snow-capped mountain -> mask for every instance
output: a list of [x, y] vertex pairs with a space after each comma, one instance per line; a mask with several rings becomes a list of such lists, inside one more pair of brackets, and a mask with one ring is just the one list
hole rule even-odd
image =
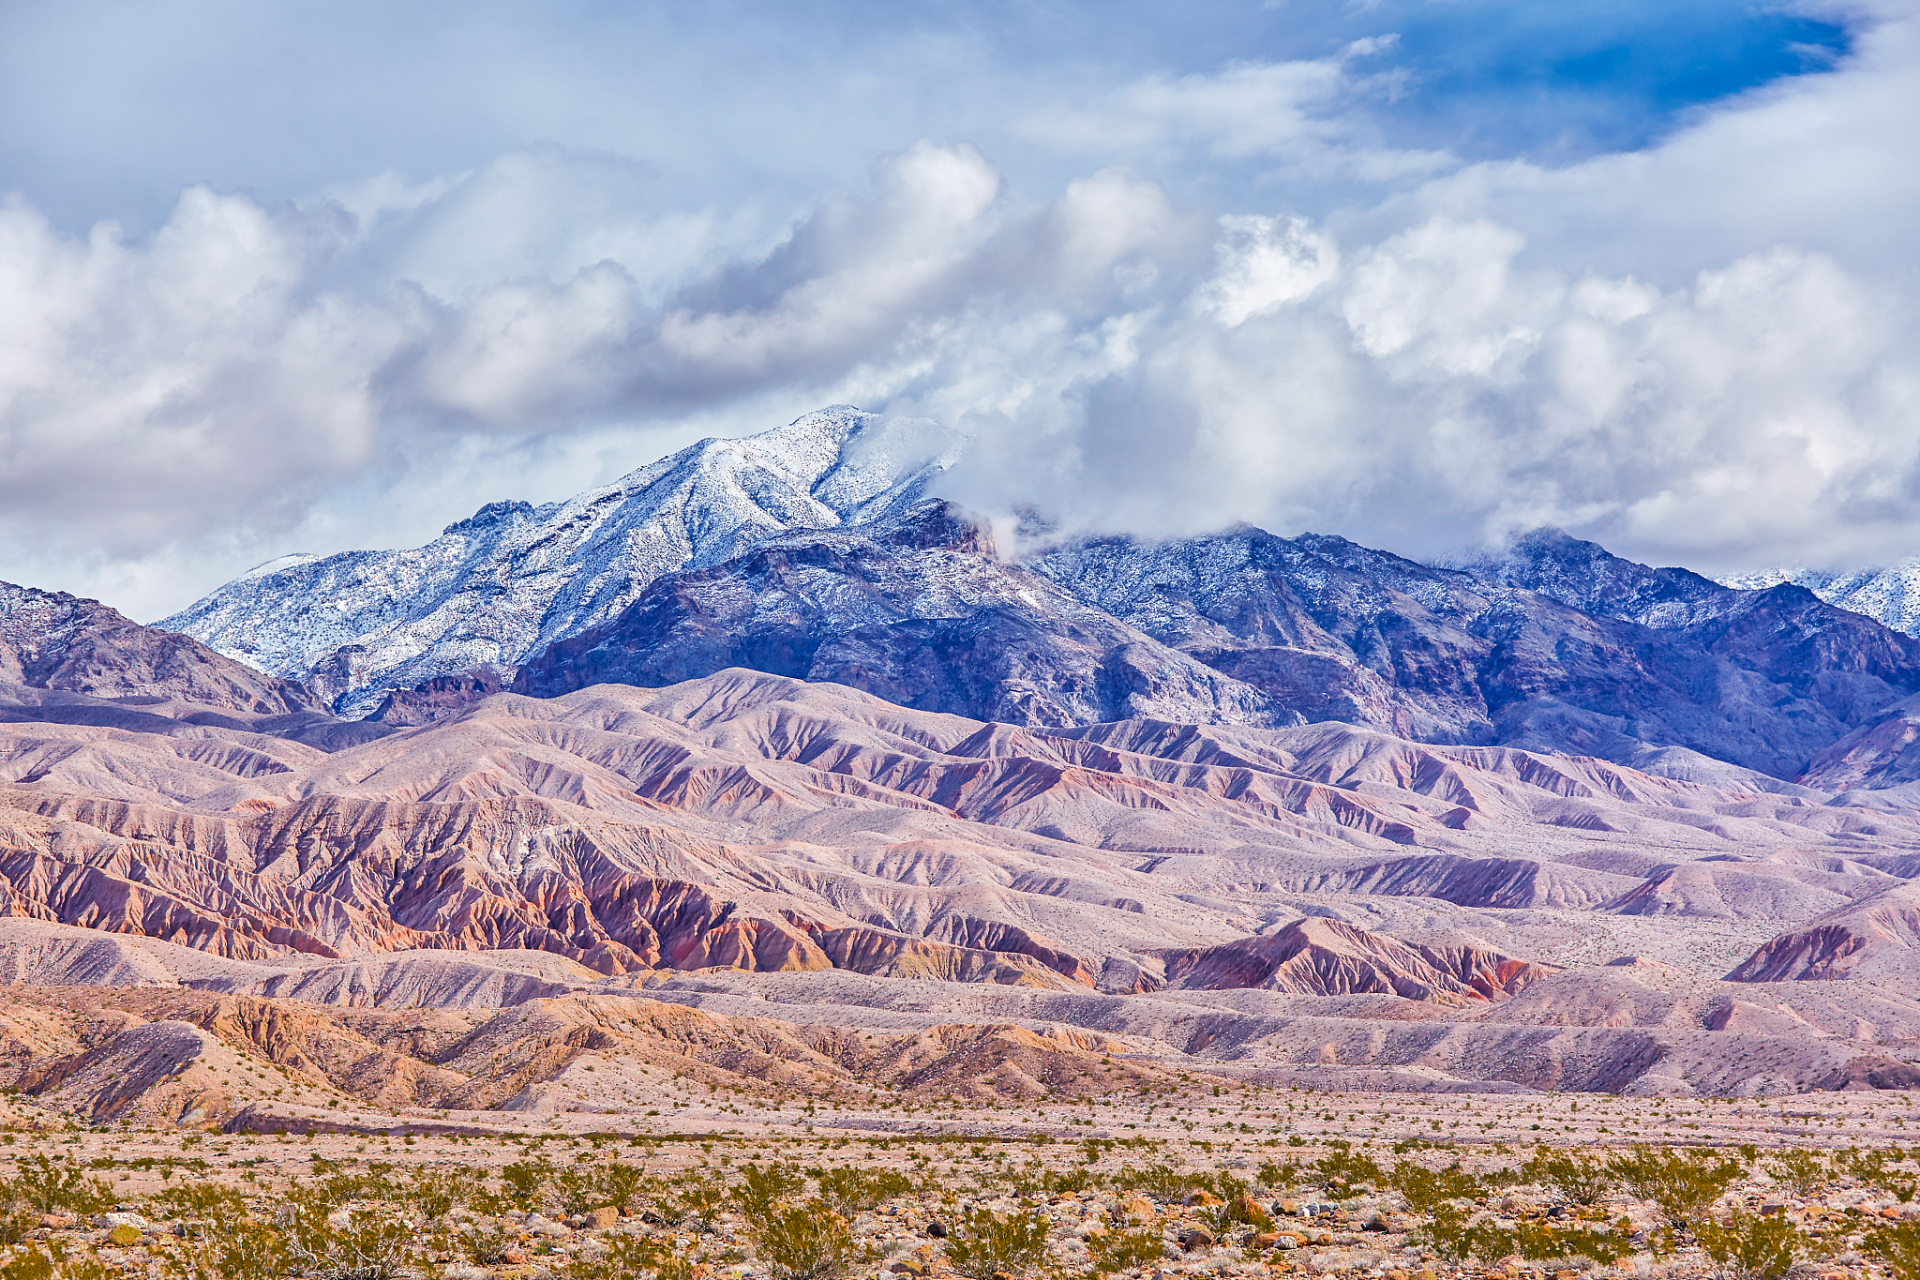
[[284, 556], [257, 568], [155, 626], [194, 637], [217, 651], [275, 676], [307, 680], [347, 716], [370, 713], [387, 690], [481, 667], [511, 667], [552, 642], [611, 620], [662, 574], [725, 560], [767, 534], [868, 520], [916, 496], [950, 459], [928, 445], [928, 424], [887, 419], [847, 406], [833, 406], [749, 439], [706, 439], [609, 484], [560, 503], [493, 502], [417, 549]]
[[1302, 717], [1275, 705], [1261, 692], [1151, 638], [1022, 565], [1003, 561], [989, 531], [942, 499], [928, 499], [865, 525], [797, 531], [767, 538], [727, 562], [664, 575], [611, 624], [556, 643], [527, 662], [514, 688], [547, 697], [601, 682], [660, 686], [736, 667], [856, 687], [902, 706], [1022, 725], [1070, 726], [1143, 716], [1181, 723], [1290, 724]]
[[1249, 526], [1197, 538], [1077, 537], [1006, 562], [985, 527], [925, 492], [948, 458], [929, 454], [930, 429], [836, 406], [748, 440], [708, 440], [563, 504], [491, 503], [422, 549], [283, 557], [233, 582], [164, 624], [273, 675], [302, 680], [341, 713], [396, 725], [432, 722], [506, 685], [543, 697], [602, 681], [657, 686], [737, 667], [853, 686], [903, 706], [1026, 725], [1076, 725], [1141, 716], [1182, 723], [1280, 724], [1337, 719], [1420, 741], [1514, 745], [1649, 764], [1647, 753], [1679, 750], [1784, 778], [1920, 689], [1920, 641], [1789, 584], [1735, 590], [1681, 569], [1650, 569], [1550, 529], [1526, 536], [1504, 554], [1470, 565], [1432, 567], [1324, 534], [1282, 538]]
[[1889, 628], [1920, 637], [1920, 557], [1910, 557], [1888, 568], [1840, 573], [1806, 569], [1777, 569], [1719, 579], [1724, 586], [1746, 590], [1762, 589], [1783, 583], [1805, 587], [1827, 603], [1873, 618]]
[[1038, 555], [1029, 566], [1089, 603], [1313, 721], [1341, 720], [1424, 741], [1495, 743], [1620, 759], [1646, 768], [1645, 750], [1678, 747], [1780, 777], [1792, 777], [1811, 757], [1920, 684], [1920, 643], [1789, 586], [1757, 591], [1729, 590], [1685, 570], [1648, 568], [1551, 529], [1529, 534], [1509, 555], [1467, 568], [1430, 567], [1328, 535], [1279, 538], [1253, 527], [1217, 535], [1152, 542], [1129, 538], [1080, 539]]

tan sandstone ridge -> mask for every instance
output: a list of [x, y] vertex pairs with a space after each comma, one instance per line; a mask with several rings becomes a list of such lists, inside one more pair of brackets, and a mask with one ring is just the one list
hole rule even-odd
[[[1904, 878], [1920, 867], [1920, 820], [1896, 803], [1865, 805], [1727, 769], [1711, 785], [1512, 749], [1421, 745], [1340, 723], [1263, 730], [1136, 720], [1081, 728], [1018, 728], [905, 709], [839, 686], [728, 671], [661, 689], [603, 685], [551, 700], [499, 693], [373, 740], [292, 740], [185, 698], [126, 704], [79, 700], [90, 714], [0, 724], [0, 912], [0, 977], [37, 992], [80, 991], [128, 1022], [105, 1041], [57, 1052], [51, 1012], [9, 1031], [25, 1089], [78, 1110], [227, 1114], [241, 1105], [228, 1052], [266, 1056], [315, 1091], [419, 1107], [587, 1106], [677, 1037], [666, 1021], [703, 1011], [702, 1035], [776, 1035], [778, 1070], [699, 1061], [784, 1088], [1056, 1089], [1087, 1058], [1148, 1080], [1182, 1070], [1373, 1088], [1502, 1087], [1759, 1094], [1896, 1078], [1920, 1043], [1912, 1002], [1877, 979], [1905, 971]], [[244, 1006], [334, 1047], [300, 1062], [188, 1004], [168, 1014], [101, 992], [146, 990]], [[1879, 960], [1837, 966], [1802, 932], [1872, 927]], [[476, 1060], [447, 1046], [539, 1009], [542, 1029]], [[460, 1022], [402, 1044], [379, 1018], [404, 1009]], [[591, 1090], [570, 1064], [609, 1035]]]

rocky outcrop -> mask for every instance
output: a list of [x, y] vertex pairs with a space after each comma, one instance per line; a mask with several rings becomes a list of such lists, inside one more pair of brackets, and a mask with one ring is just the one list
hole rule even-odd
[[1499, 1001], [1554, 970], [1467, 944], [1439, 947], [1414, 946], [1334, 920], [1310, 917], [1292, 923], [1273, 934], [1243, 939], [1219, 946], [1169, 953], [1165, 957], [1166, 984], [1173, 989], [1261, 988], [1301, 995], [1391, 994], [1407, 999], [1456, 1004], [1472, 1000]]
[[472, 704], [501, 691], [505, 687], [500, 670], [481, 669], [464, 673], [439, 676], [418, 683], [410, 690], [390, 690], [369, 717], [370, 721], [399, 728], [419, 726], [450, 718]]
[[101, 699], [175, 700], [264, 716], [311, 712], [317, 704], [311, 693], [296, 683], [269, 677], [186, 636], [139, 625], [97, 601], [0, 582], [0, 684], [73, 693]]

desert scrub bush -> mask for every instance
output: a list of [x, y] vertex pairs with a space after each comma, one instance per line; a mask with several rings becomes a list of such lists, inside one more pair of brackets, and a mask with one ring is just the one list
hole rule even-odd
[[1610, 1162], [1612, 1170], [1636, 1197], [1655, 1206], [1670, 1229], [1691, 1229], [1706, 1220], [1708, 1208], [1746, 1171], [1740, 1160], [1697, 1149], [1671, 1150], [1640, 1146]]
[[280, 1209], [278, 1220], [291, 1266], [312, 1280], [391, 1280], [400, 1273], [422, 1224], [416, 1213], [394, 1206], [354, 1208], [329, 1194], [325, 1186], [293, 1191]]
[[1323, 1186], [1330, 1197], [1337, 1199], [1356, 1194], [1363, 1188], [1377, 1188], [1386, 1184], [1386, 1175], [1377, 1163], [1363, 1154], [1355, 1154], [1346, 1149], [1336, 1148], [1310, 1166], [1310, 1171]]
[[1434, 1170], [1412, 1161], [1403, 1160], [1396, 1163], [1388, 1182], [1401, 1195], [1411, 1210], [1422, 1215], [1431, 1215], [1444, 1205], [1456, 1201], [1472, 1201], [1485, 1192], [1477, 1178], [1463, 1171], [1457, 1162], [1444, 1169]]
[[1804, 1199], [1810, 1197], [1825, 1184], [1829, 1176], [1825, 1163], [1811, 1152], [1797, 1149], [1782, 1153], [1767, 1163], [1766, 1171], [1774, 1181], [1792, 1191], [1796, 1197]]
[[1529, 1261], [1545, 1261], [1562, 1258], [1584, 1257], [1605, 1266], [1633, 1252], [1633, 1228], [1625, 1217], [1609, 1228], [1561, 1226], [1550, 1223], [1520, 1223], [1513, 1234], [1515, 1252]]
[[98, 1212], [111, 1207], [118, 1199], [111, 1187], [101, 1180], [86, 1177], [73, 1164], [57, 1164], [45, 1155], [34, 1155], [22, 1161], [11, 1184], [17, 1194], [39, 1215], [65, 1211], [82, 1215]]
[[1431, 1221], [1425, 1233], [1428, 1242], [1439, 1256], [1450, 1263], [1459, 1264], [1471, 1258], [1492, 1261], [1513, 1252], [1516, 1242], [1512, 1234], [1502, 1229], [1486, 1215], [1476, 1215], [1451, 1203], [1441, 1203], [1433, 1208]]
[[1223, 1202], [1205, 1216], [1216, 1232], [1222, 1239], [1237, 1227], [1251, 1227], [1257, 1232], [1269, 1231], [1273, 1226], [1270, 1216], [1248, 1193], [1250, 1189], [1247, 1183], [1229, 1174], [1222, 1174], [1216, 1182]]
[[832, 1280], [849, 1272], [863, 1257], [844, 1218], [833, 1212], [825, 1203], [817, 1199], [807, 1204], [748, 1217], [747, 1230], [756, 1250], [775, 1280]]
[[499, 1221], [491, 1218], [467, 1224], [455, 1236], [461, 1252], [474, 1264], [487, 1267], [499, 1265], [505, 1261], [507, 1253], [512, 1246], [512, 1241]]
[[792, 1168], [775, 1163], [763, 1167], [755, 1161], [740, 1166], [741, 1181], [732, 1193], [736, 1203], [749, 1220], [766, 1216], [799, 1192], [804, 1184], [800, 1175]]
[[245, 1217], [247, 1204], [239, 1192], [232, 1188], [213, 1182], [193, 1182], [168, 1187], [148, 1198], [148, 1204], [158, 1216], [179, 1218], [189, 1222], [233, 1221]]
[[1867, 1234], [1862, 1242], [1862, 1249], [1878, 1258], [1895, 1280], [1920, 1280], [1920, 1222], [1909, 1221], [1881, 1227]]
[[176, 1237], [158, 1248], [162, 1273], [171, 1280], [277, 1280], [286, 1273], [290, 1263], [281, 1233], [271, 1227], [249, 1219], [243, 1213], [216, 1218], [202, 1229]]
[[1916, 1189], [1916, 1180], [1904, 1171], [1895, 1168], [1904, 1158], [1899, 1149], [1871, 1149], [1848, 1153], [1843, 1166], [1854, 1176], [1870, 1186], [1894, 1195], [1901, 1203], [1912, 1202]]
[[59, 1243], [50, 1242], [44, 1250], [34, 1246], [14, 1255], [0, 1266], [0, 1280], [108, 1280], [113, 1274], [105, 1264], [91, 1255], [69, 1255]]
[[512, 1162], [503, 1167], [500, 1174], [504, 1195], [510, 1203], [522, 1206], [535, 1205], [550, 1189], [551, 1182], [558, 1171], [556, 1166], [544, 1156], [533, 1160]]
[[[690, 1177], [677, 1186], [673, 1195], [673, 1204], [679, 1215], [678, 1221], [691, 1224], [699, 1234], [709, 1234], [715, 1230], [719, 1213], [726, 1201], [727, 1193], [724, 1184], [716, 1177]], [[776, 1196], [769, 1204], [780, 1198]]]
[[1294, 1161], [1279, 1163], [1269, 1160], [1263, 1162], [1258, 1168], [1256, 1176], [1260, 1185], [1277, 1192], [1293, 1185], [1300, 1175], [1300, 1165]]
[[1043, 1211], [1035, 1210], [1001, 1216], [980, 1208], [963, 1216], [946, 1252], [949, 1265], [968, 1280], [991, 1280], [999, 1273], [1016, 1278], [1033, 1272], [1044, 1260], [1050, 1220]]
[[375, 1173], [332, 1172], [305, 1185], [304, 1190], [337, 1206], [358, 1200], [380, 1200], [394, 1194], [394, 1183]]
[[1192, 1191], [1203, 1188], [1209, 1180], [1204, 1174], [1177, 1170], [1163, 1163], [1151, 1165], [1136, 1171], [1130, 1166], [1124, 1167], [1117, 1179], [1118, 1185], [1124, 1189], [1137, 1190], [1159, 1203], [1178, 1203], [1184, 1201]]
[[1098, 1181], [1093, 1172], [1084, 1167], [1061, 1170], [1049, 1169], [1043, 1160], [1036, 1156], [1028, 1160], [1008, 1181], [1008, 1185], [1020, 1195], [1030, 1198], [1041, 1198], [1049, 1196], [1073, 1194], [1098, 1186]]
[[1572, 1153], [1542, 1151], [1536, 1154], [1523, 1168], [1524, 1176], [1548, 1189], [1564, 1201], [1583, 1206], [1590, 1206], [1600, 1202], [1617, 1183], [1617, 1176], [1606, 1164]]
[[896, 1171], [890, 1170], [867, 1172], [848, 1165], [830, 1169], [814, 1169], [812, 1173], [821, 1198], [836, 1212], [850, 1220], [859, 1213], [873, 1209], [884, 1202], [911, 1193], [914, 1185], [911, 1179]]
[[1693, 1229], [1696, 1240], [1725, 1273], [1739, 1280], [1780, 1280], [1792, 1267], [1804, 1249], [1805, 1241], [1797, 1226], [1783, 1214], [1771, 1216], [1749, 1214], [1735, 1209], [1722, 1221], [1709, 1218], [1699, 1221]]
[[689, 1280], [691, 1264], [651, 1240], [627, 1236], [614, 1236], [605, 1241], [606, 1247], [594, 1254], [575, 1254], [562, 1274], [569, 1280]]
[[1096, 1188], [1100, 1183], [1095, 1171], [1082, 1167], [1069, 1170], [1049, 1171], [1043, 1174], [1040, 1188], [1046, 1195], [1069, 1195]]
[[638, 1195], [646, 1182], [644, 1171], [636, 1166], [616, 1160], [584, 1167], [546, 1173], [545, 1179], [556, 1194], [563, 1210], [569, 1213], [580, 1213], [603, 1206], [626, 1207]]
[[394, 1198], [414, 1206], [429, 1222], [442, 1220], [457, 1205], [464, 1201], [465, 1180], [453, 1169], [422, 1167], [415, 1170], [410, 1178], [396, 1186], [390, 1194]]
[[1220, 1198], [1229, 1201], [1246, 1196], [1252, 1191], [1252, 1184], [1228, 1170], [1217, 1170], [1213, 1179], [1213, 1189]]
[[1088, 1239], [1087, 1246], [1094, 1273], [1101, 1275], [1109, 1275], [1144, 1267], [1162, 1258], [1165, 1253], [1165, 1246], [1158, 1229], [1142, 1228], [1128, 1231], [1116, 1231]]
[[19, 1242], [27, 1232], [37, 1226], [38, 1216], [29, 1203], [27, 1197], [15, 1187], [11, 1180], [0, 1181], [0, 1246], [10, 1246]]

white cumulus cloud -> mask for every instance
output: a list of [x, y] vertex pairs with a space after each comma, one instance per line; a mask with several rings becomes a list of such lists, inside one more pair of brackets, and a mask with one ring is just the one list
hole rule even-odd
[[[10, 576], [107, 594], [139, 616], [158, 616], [259, 559], [419, 536], [491, 498], [556, 496], [638, 465], [694, 432], [758, 429], [833, 400], [940, 422], [976, 443], [950, 478], [953, 495], [993, 518], [1038, 504], [1072, 528], [1194, 532], [1245, 519], [1287, 533], [1310, 527], [1419, 554], [1555, 522], [1635, 555], [1702, 568], [1889, 558], [1920, 549], [1920, 141], [1920, 48], [1911, 14], [1886, 11], [1841, 68], [1725, 103], [1651, 148], [1552, 168], [1510, 161], [1475, 165], [1382, 147], [1353, 103], [1401, 89], [1364, 47], [1304, 63], [1231, 65], [1209, 75], [1157, 76], [1030, 113], [1028, 135], [1086, 163], [1023, 187], [966, 141], [921, 141], [878, 158], [868, 179], [793, 207], [671, 205], [643, 167], [606, 154], [537, 146], [417, 183], [379, 174], [284, 204], [194, 186], [152, 232], [57, 230], [21, 195], [0, 204], [0, 530]], [[1156, 177], [1154, 156], [1172, 151], [1248, 160], [1272, 178], [1228, 202]], [[1317, 172], [1384, 185], [1315, 215], [1289, 197], [1293, 177]]]

